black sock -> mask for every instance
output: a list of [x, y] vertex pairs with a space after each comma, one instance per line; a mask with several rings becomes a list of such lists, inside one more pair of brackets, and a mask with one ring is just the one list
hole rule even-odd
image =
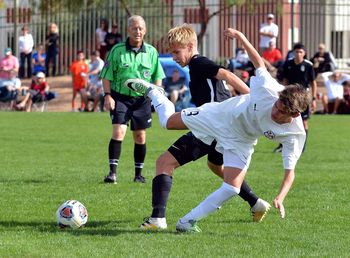
[[122, 141], [111, 139], [109, 145], [109, 160], [110, 172], [114, 173], [116, 174], [120, 156], [121, 152], [121, 147]]
[[146, 144], [136, 144], [135, 142], [134, 148], [134, 152], [135, 170], [135, 176], [137, 176], [141, 175], [142, 169], [144, 165], [144, 162], [146, 154]]
[[157, 176], [153, 179], [152, 186], [152, 205], [153, 209], [151, 217], [158, 218], [165, 218], [165, 214], [168, 197], [171, 190], [172, 182], [172, 177], [164, 174], [162, 174]]
[[251, 207], [253, 207], [258, 199], [258, 198], [255, 193], [251, 190], [249, 186], [246, 182], [247, 181], [243, 181], [239, 195], [241, 198], [248, 202]]

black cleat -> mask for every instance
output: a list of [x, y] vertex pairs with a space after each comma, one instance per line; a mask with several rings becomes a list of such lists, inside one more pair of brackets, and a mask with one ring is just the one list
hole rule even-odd
[[133, 181], [139, 183], [146, 183], [146, 181], [145, 177], [144, 177], [141, 175], [137, 176], [135, 176]]

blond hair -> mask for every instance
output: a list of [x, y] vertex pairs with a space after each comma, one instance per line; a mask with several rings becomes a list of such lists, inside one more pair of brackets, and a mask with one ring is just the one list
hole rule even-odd
[[169, 49], [170, 49], [175, 46], [185, 47], [188, 43], [192, 43], [196, 48], [197, 46], [197, 36], [195, 31], [191, 25], [185, 23], [183, 24], [175, 27], [169, 30], [167, 34], [167, 45]]
[[302, 86], [298, 84], [293, 84], [285, 87], [285, 89], [279, 93], [279, 100], [283, 103], [285, 108], [285, 112], [289, 113], [290, 114], [295, 114], [300, 113], [306, 110], [311, 101], [309, 91]]

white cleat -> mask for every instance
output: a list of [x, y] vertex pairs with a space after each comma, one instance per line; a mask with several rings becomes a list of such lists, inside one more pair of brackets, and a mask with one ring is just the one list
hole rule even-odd
[[176, 225], [176, 229], [178, 232], [191, 233], [198, 233], [202, 232], [202, 231], [197, 224], [198, 223], [194, 220], [184, 221], [183, 222], [181, 218], [177, 223]]
[[165, 94], [165, 92], [163, 88], [150, 83], [141, 79], [129, 79], [125, 81], [124, 85], [130, 89], [144, 96], [147, 96], [150, 91], [154, 89], [156, 89], [162, 93], [164, 96]]
[[264, 218], [271, 207], [271, 205], [267, 202], [259, 198], [256, 203], [251, 209], [251, 212], [253, 217], [253, 221], [256, 222], [261, 222]]
[[167, 227], [166, 218], [157, 218], [147, 217], [149, 218], [145, 218], [144, 221], [140, 226], [141, 229], [149, 230], [166, 229], [167, 229]]

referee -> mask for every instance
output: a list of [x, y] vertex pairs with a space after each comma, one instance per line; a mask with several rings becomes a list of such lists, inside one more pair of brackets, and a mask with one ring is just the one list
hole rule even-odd
[[127, 29], [128, 37], [125, 42], [115, 45], [111, 50], [107, 58], [105, 65], [100, 74], [103, 81], [105, 108], [110, 111], [110, 115], [112, 122], [113, 131], [108, 147], [110, 172], [104, 179], [104, 183], [116, 183], [117, 179], [117, 169], [121, 152], [122, 142], [125, 136], [128, 124], [130, 120], [130, 128], [133, 132], [134, 146], [135, 175], [134, 182], [145, 183], [145, 179], [141, 174], [146, 153], [146, 128], [151, 128], [151, 107], [150, 100], [135, 92], [134, 92], [123, 86], [124, 82], [130, 78], [140, 78], [160, 86], [165, 75], [158, 59], [158, 53], [156, 49], [143, 41], [146, 31], [146, 25], [142, 16], [134, 15], [128, 19], [128, 27]]

